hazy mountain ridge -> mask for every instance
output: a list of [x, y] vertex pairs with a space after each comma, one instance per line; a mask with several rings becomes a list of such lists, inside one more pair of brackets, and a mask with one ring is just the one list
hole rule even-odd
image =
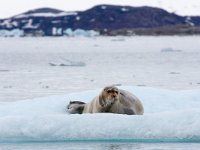
[[0, 30], [9, 30], [18, 29], [23, 31], [25, 36], [27, 35], [36, 36], [60, 36], [64, 35], [65, 31], [69, 28], [73, 30], [79, 29], [88, 30], [94, 30], [98, 32], [103, 35], [131, 35], [135, 34], [142, 35], [158, 35], [162, 34], [166, 35], [177, 34], [200, 34], [200, 16], [180, 16], [173, 13], [170, 13], [162, 9], [158, 8], [144, 6], [144, 7], [118, 6], [112, 5], [99, 5], [85, 11], [73, 12], [67, 12], [60, 10], [49, 8], [42, 8], [28, 11], [22, 14], [17, 15], [10, 18], [0, 20]]

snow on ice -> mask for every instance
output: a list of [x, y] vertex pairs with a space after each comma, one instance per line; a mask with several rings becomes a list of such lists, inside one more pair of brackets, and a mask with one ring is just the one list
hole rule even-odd
[[200, 123], [200, 90], [173, 91], [146, 87], [138, 87], [122, 86], [121, 88], [130, 91], [140, 98], [143, 103], [145, 110], [144, 116], [133, 116], [107, 113], [91, 114], [67, 114], [66, 109], [65, 109], [70, 100], [79, 100], [88, 102], [102, 90], [100, 89], [69, 94], [65, 95], [46, 97], [14, 102], [4, 102], [0, 103], [0, 142], [35, 141], [46, 141], [93, 140], [120, 140], [143, 141], [200, 141], [200, 129], [199, 131]]

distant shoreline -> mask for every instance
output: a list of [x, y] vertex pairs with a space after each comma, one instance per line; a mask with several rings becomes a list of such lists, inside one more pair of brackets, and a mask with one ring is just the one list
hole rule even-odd
[[160, 8], [143, 6], [144, 7], [138, 7], [110, 5], [98, 5], [84, 11], [70, 12], [65, 12], [60, 10], [49, 8], [41, 8], [33, 10], [28, 11], [18, 15], [5, 19], [0, 19], [0, 36], [5, 36], [11, 37], [13, 36], [28, 37], [37, 36], [35, 37], [58, 36], [70, 36], [68, 37], [81, 36], [91, 37], [98, 36], [115, 36], [119, 35], [123, 36], [144, 35], [200, 35], [200, 16], [182, 16], [172, 13]]
[[4, 30], [2, 34], [0, 31], [0, 37], [80, 37], [91, 37], [106, 36], [110, 37], [115, 36], [123, 36], [127, 37], [132, 36], [176, 36], [183, 36], [200, 35], [200, 27], [187, 26], [183, 25], [177, 25], [175, 26], [169, 26], [153, 28], [139, 28], [127, 29], [105, 30], [107, 31], [101, 30], [83, 30], [79, 29], [77, 30], [71, 31], [71, 34], [50, 35], [43, 35], [35, 33], [36, 32], [28, 33], [28, 34], [22, 31], [17, 29], [17, 31], [15, 30]]

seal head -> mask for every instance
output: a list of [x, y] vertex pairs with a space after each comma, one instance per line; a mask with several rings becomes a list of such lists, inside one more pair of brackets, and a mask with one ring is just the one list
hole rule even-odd
[[116, 87], [112, 86], [108, 86], [104, 88], [101, 93], [99, 97], [99, 102], [102, 107], [102, 112], [109, 112], [111, 107], [112, 107], [112, 106], [119, 98], [119, 89]]

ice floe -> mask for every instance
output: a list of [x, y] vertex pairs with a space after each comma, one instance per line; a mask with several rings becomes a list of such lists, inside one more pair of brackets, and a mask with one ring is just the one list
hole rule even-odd
[[86, 66], [86, 63], [81, 61], [73, 61], [66, 59], [62, 59], [56, 62], [50, 62], [49, 64], [50, 66], [54, 66], [69, 67], [82, 67]]
[[127, 87], [123, 86], [119, 88], [125, 89], [133, 93], [140, 98], [143, 103], [145, 110], [144, 116], [134, 116], [115, 114], [102, 113], [96, 114], [84, 114], [80, 115], [76, 114], [67, 114], [65, 108], [70, 100], [81, 100], [88, 103], [94, 96], [98, 95], [101, 89], [80, 92], [57, 96], [52, 96], [8, 103], [4, 102], [0, 103], [0, 142], [35, 141], [55, 141], [98, 140], [111, 140], [146, 141], [176, 141], [185, 142], [193, 141], [200, 142], [200, 132], [199, 128], [200, 124], [200, 90], [174, 91], [144, 87]]

